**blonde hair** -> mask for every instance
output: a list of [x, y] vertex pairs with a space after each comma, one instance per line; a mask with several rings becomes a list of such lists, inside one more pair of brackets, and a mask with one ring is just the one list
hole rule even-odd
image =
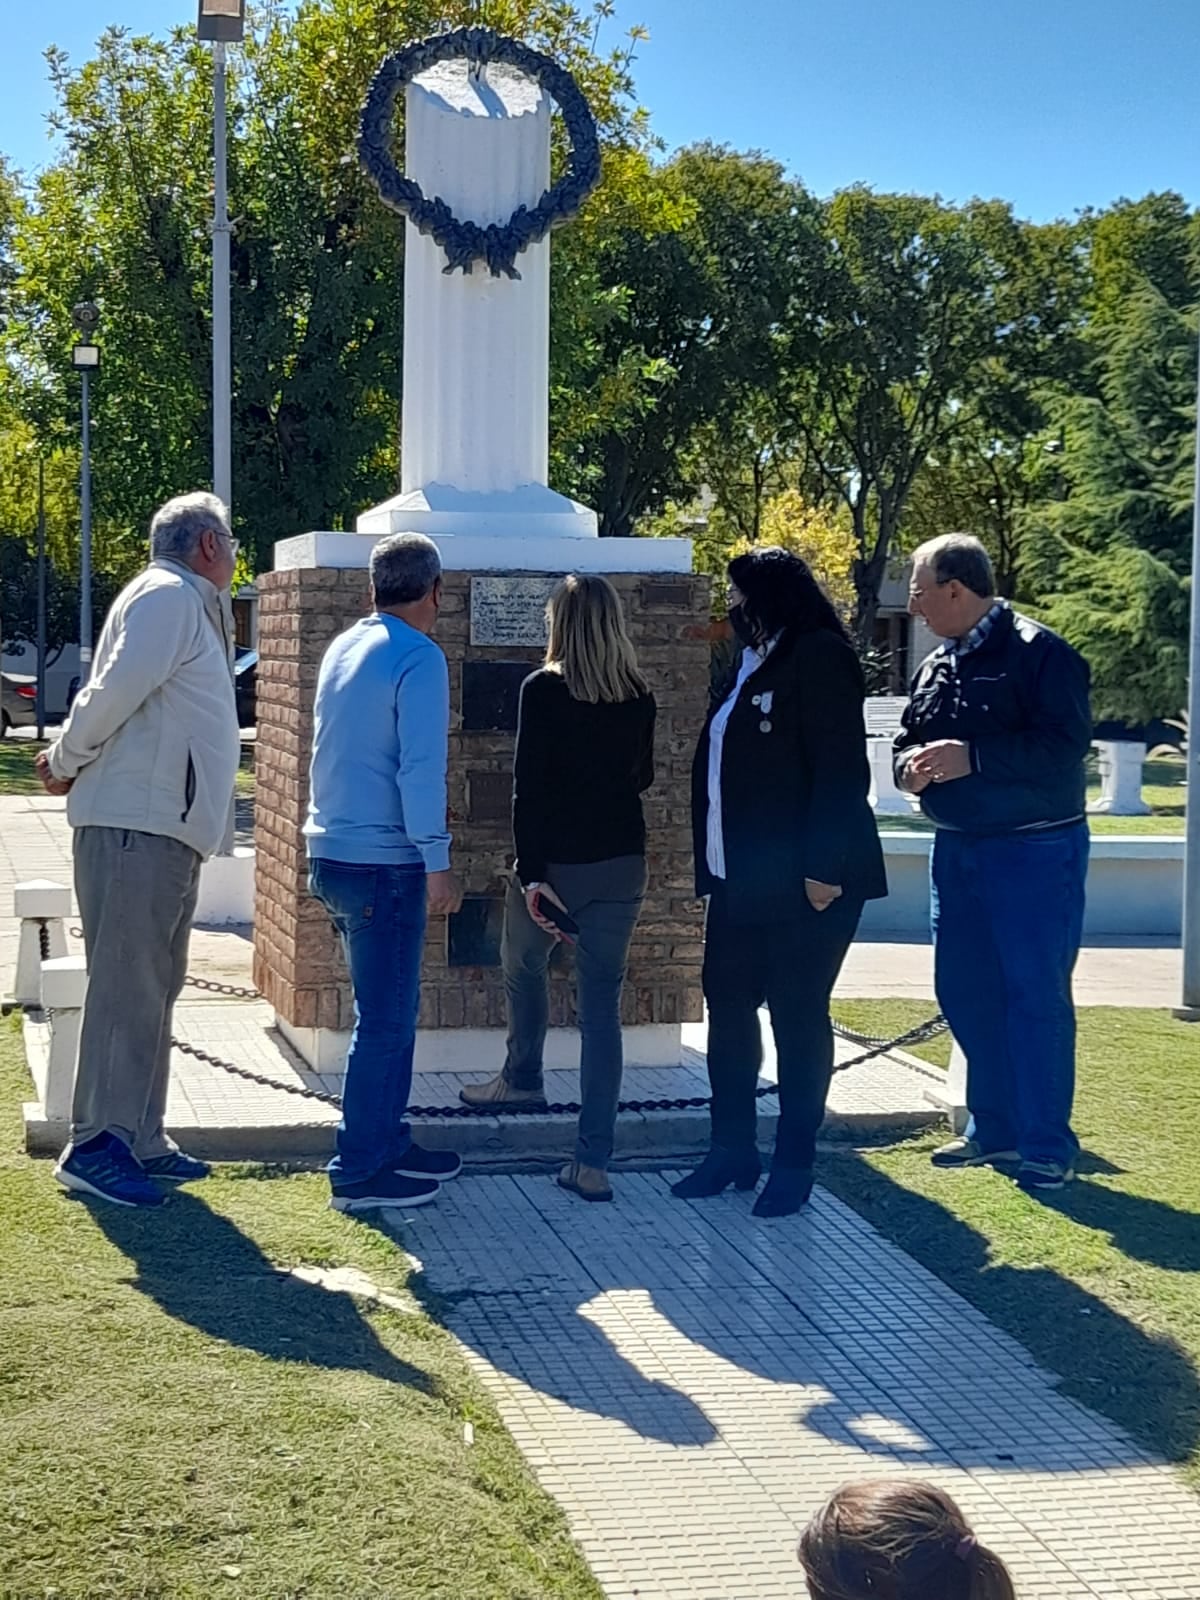
[[635, 650], [627, 632], [619, 595], [604, 576], [571, 574], [554, 591], [547, 608], [549, 636], [545, 667], [560, 674], [572, 699], [592, 704], [625, 702], [649, 693], [648, 684], [638, 666]]
[[1002, 1560], [979, 1542], [953, 1499], [934, 1486], [914, 1480], [864, 1480], [848, 1484], [838, 1490], [812, 1518], [801, 1538], [798, 1552], [812, 1600], [1016, 1600], [1011, 1578]]

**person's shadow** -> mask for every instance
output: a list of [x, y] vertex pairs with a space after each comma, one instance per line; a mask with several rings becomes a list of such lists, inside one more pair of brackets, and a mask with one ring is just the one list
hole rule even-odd
[[349, 1294], [333, 1292], [276, 1268], [251, 1239], [196, 1197], [185, 1192], [172, 1195], [169, 1205], [147, 1212], [104, 1204], [88, 1205], [97, 1225], [136, 1268], [133, 1285], [173, 1318], [218, 1339], [276, 1360], [357, 1371], [428, 1392], [432, 1386], [426, 1374], [396, 1358], [382, 1343]]
[[[641, 1216], [631, 1183], [667, 1183], [660, 1174], [624, 1179], [626, 1206], [569, 1211], [524, 1190], [526, 1202], [555, 1232], [539, 1225], [525, 1248], [513, 1248], [524, 1218], [516, 1203], [490, 1218], [509, 1239], [489, 1261], [468, 1179], [459, 1192], [391, 1232], [412, 1239], [426, 1271], [413, 1285], [462, 1340], [488, 1362], [539, 1392], [577, 1409], [620, 1421], [645, 1439], [691, 1448], [713, 1442], [727, 1423], [710, 1405], [723, 1390], [719, 1369], [698, 1367], [689, 1347], [794, 1393], [796, 1428], [892, 1461], [1040, 1470], [1091, 1470], [1145, 1459], [1117, 1435], [1073, 1437], [1055, 1391], [1104, 1412], [1144, 1449], [1183, 1462], [1200, 1441], [1200, 1380], [1186, 1352], [1170, 1338], [1147, 1330], [1055, 1270], [991, 1264], [987, 1237], [937, 1203], [902, 1187], [849, 1150], [822, 1154], [817, 1180], [943, 1282], [910, 1289], [868, 1242], [847, 1249], [847, 1226], [824, 1210], [780, 1223], [753, 1221], [738, 1198], [696, 1205], [705, 1227], [675, 1231], [669, 1209]], [[1021, 1420], [970, 1402], [979, 1378], [1045, 1396], [1046, 1416]], [[977, 1324], [955, 1329], [960, 1312], [944, 1286], [955, 1288], [1016, 1344], [995, 1337], [996, 1373], [981, 1372]], [[1100, 1200], [1078, 1199], [1081, 1208], [1126, 1199], [1100, 1190]], [[1048, 1384], [1034, 1364], [1061, 1374]], [[963, 1423], [963, 1410], [979, 1410], [978, 1422]], [[471, 1250], [472, 1270], [463, 1272], [463, 1248]]]

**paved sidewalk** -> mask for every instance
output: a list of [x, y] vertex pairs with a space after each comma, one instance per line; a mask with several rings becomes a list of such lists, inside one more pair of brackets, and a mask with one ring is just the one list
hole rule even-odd
[[620, 1176], [613, 1206], [584, 1206], [544, 1178], [467, 1178], [445, 1190], [437, 1206], [395, 1221], [395, 1232], [447, 1305], [447, 1317], [544, 1487], [559, 1501], [609, 1600], [799, 1600], [804, 1586], [793, 1552], [797, 1532], [828, 1491], [852, 1475], [917, 1474], [942, 1484], [1011, 1566], [1020, 1600], [1195, 1600], [1200, 1594], [1200, 1505], [1163, 1464], [1148, 1457], [1109, 1423], [1062, 1396], [1024, 1350], [845, 1207], [819, 1190], [807, 1215], [765, 1224], [751, 1219], [746, 1196], [685, 1205], [669, 1196], [667, 1174]]

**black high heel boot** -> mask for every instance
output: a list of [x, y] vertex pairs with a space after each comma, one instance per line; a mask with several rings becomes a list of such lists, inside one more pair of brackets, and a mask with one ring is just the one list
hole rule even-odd
[[726, 1150], [713, 1146], [699, 1166], [672, 1187], [672, 1193], [680, 1199], [696, 1199], [716, 1196], [731, 1186], [743, 1192], [755, 1188], [761, 1176], [761, 1160], [756, 1150], [738, 1152]]
[[813, 1175], [810, 1169], [773, 1169], [753, 1208], [753, 1215], [761, 1217], [779, 1217], [797, 1214], [810, 1197], [813, 1185]]

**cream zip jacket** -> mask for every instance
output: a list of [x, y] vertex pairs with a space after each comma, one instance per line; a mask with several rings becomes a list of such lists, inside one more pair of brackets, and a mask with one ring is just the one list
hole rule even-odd
[[241, 749], [232, 672], [228, 600], [209, 580], [170, 560], [156, 560], [125, 588], [114, 603], [101, 635], [90, 680], [79, 692], [61, 736], [48, 753], [53, 776], [74, 782], [68, 800], [68, 819], [73, 829], [97, 825], [176, 838], [205, 858], [232, 847], [234, 783]]

